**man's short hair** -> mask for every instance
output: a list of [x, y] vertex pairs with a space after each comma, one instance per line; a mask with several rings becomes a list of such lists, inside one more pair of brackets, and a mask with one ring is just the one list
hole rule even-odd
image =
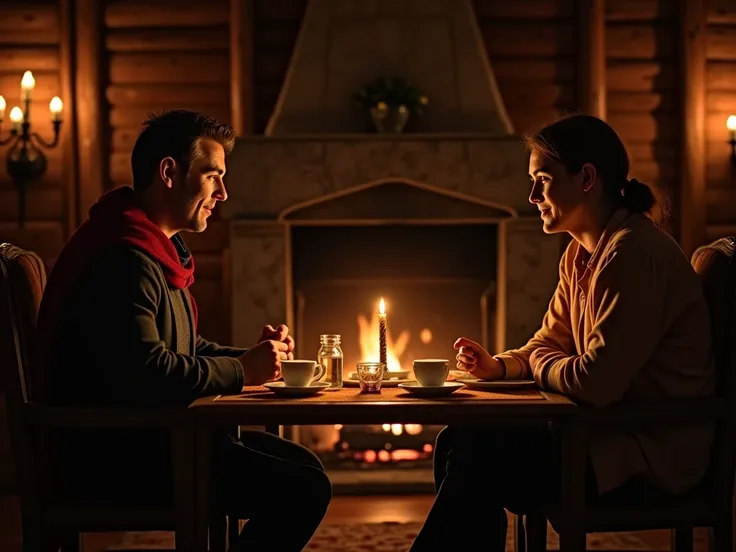
[[223, 146], [226, 155], [232, 152], [235, 141], [235, 132], [231, 127], [201, 113], [184, 110], [175, 110], [153, 115], [143, 124], [143, 128], [134, 145], [131, 156], [131, 165], [133, 177], [133, 187], [139, 191], [143, 191], [150, 186], [159, 168], [161, 160], [170, 156], [181, 166], [186, 167], [187, 173], [199, 153], [198, 147], [200, 139], [207, 138], [214, 140]]

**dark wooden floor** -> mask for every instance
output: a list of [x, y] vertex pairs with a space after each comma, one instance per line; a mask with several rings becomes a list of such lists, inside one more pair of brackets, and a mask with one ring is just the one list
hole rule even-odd
[[[432, 496], [391, 496], [347, 497], [341, 496], [333, 499], [325, 521], [332, 524], [377, 523], [388, 521], [399, 522], [420, 522], [424, 520], [432, 502]], [[20, 525], [20, 516], [15, 496], [0, 496], [0, 552], [21, 552]], [[84, 552], [101, 552], [120, 538], [118, 534], [111, 533], [84, 536]], [[651, 531], [636, 533], [640, 538], [653, 548], [660, 550], [667, 546], [669, 539], [669, 531]], [[695, 552], [707, 552], [707, 538], [704, 530], [697, 533]]]

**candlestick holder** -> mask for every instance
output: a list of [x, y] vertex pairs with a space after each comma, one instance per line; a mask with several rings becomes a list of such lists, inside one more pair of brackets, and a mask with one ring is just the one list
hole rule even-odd
[[730, 140], [727, 142], [730, 144], [731, 148], [731, 154], [730, 156], [731, 160], [732, 166], [736, 171], [736, 134], [732, 132]]
[[[20, 228], [24, 227], [26, 220], [26, 197], [29, 186], [42, 178], [47, 168], [47, 160], [42, 150], [55, 148], [59, 142], [60, 130], [62, 122], [59, 118], [52, 120], [53, 130], [53, 139], [49, 142], [45, 140], [37, 133], [32, 131], [30, 119], [30, 97], [26, 96], [23, 101], [25, 110], [22, 115], [22, 122], [13, 120], [13, 127], [9, 132], [7, 137], [3, 138], [2, 117], [0, 117], [0, 146], [11, 145], [6, 155], [6, 169], [16, 188], [18, 196], [18, 224]], [[10, 119], [14, 119], [12, 111]]]

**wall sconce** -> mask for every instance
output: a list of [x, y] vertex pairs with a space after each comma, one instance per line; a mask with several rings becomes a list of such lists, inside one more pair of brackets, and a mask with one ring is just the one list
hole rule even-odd
[[47, 142], [36, 133], [31, 131], [31, 100], [35, 86], [35, 79], [30, 71], [26, 71], [21, 80], [21, 102], [23, 109], [17, 106], [12, 108], [9, 115], [11, 123], [11, 128], [7, 137], [2, 137], [2, 126], [7, 105], [5, 99], [0, 95], [0, 145], [10, 144], [6, 157], [6, 163], [7, 171], [16, 186], [18, 194], [18, 223], [20, 228], [24, 227], [26, 216], [26, 194], [29, 185], [38, 180], [44, 175], [47, 167], [47, 161], [41, 148], [50, 149], [58, 146], [61, 123], [61, 113], [63, 109], [63, 103], [59, 97], [55, 97], [50, 101], [49, 106], [54, 135], [51, 142]]
[[734, 168], [736, 168], [736, 115], [730, 115], [727, 120], [726, 126], [730, 133], [729, 143], [731, 147], [731, 161]]

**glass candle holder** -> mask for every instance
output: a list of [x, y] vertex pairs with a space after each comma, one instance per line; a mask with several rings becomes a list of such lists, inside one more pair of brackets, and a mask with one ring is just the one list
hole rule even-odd
[[382, 382], [386, 369], [386, 365], [379, 362], [362, 362], [357, 364], [357, 375], [361, 392], [368, 393], [376, 393], [380, 392]]

